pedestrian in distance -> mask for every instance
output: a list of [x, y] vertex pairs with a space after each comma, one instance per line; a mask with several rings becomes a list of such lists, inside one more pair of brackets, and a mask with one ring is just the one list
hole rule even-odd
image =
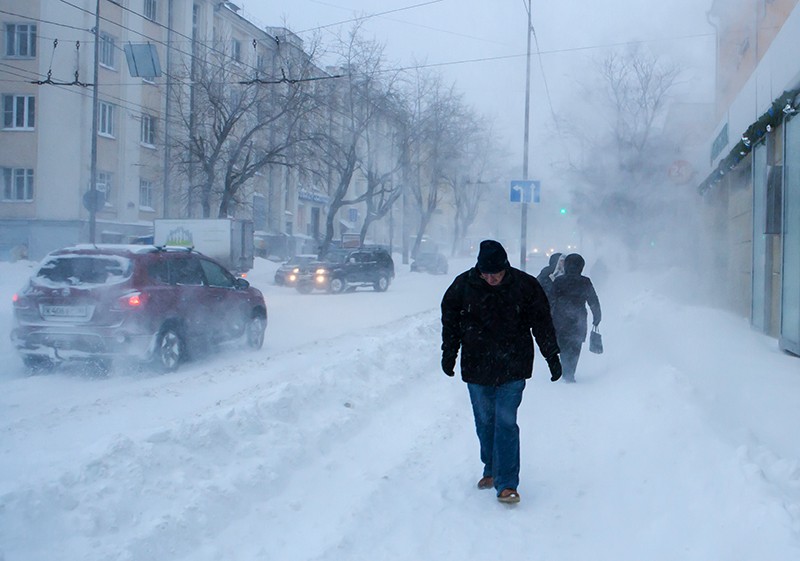
[[563, 367], [563, 377], [565, 382], [575, 382], [575, 374], [582, 347], [587, 335], [587, 304], [592, 313], [593, 326], [598, 327], [602, 317], [599, 299], [590, 278], [581, 274], [585, 265], [583, 257], [576, 253], [565, 256], [564, 265], [564, 274], [556, 278], [553, 283], [552, 313]]
[[[561, 253], [552, 253], [549, 258], [549, 262], [547, 266], [543, 267], [537, 276], [538, 281], [544, 290], [550, 302], [552, 299], [552, 291], [553, 279], [557, 276], [563, 273], [563, 257]], [[561, 266], [559, 270], [559, 265]]]
[[546, 295], [535, 277], [510, 266], [505, 249], [498, 241], [484, 240], [480, 245], [476, 266], [458, 275], [444, 294], [441, 305], [442, 317], [442, 370], [449, 376], [453, 376], [459, 349], [461, 354], [460, 368], [463, 381], [467, 383], [480, 447], [480, 458], [483, 464], [483, 474], [477, 485], [481, 489], [495, 488], [499, 502], [519, 503], [520, 444], [517, 412], [527, 380], [532, 376], [535, 340], [549, 367], [552, 381], [557, 381], [561, 375], [558, 346]]

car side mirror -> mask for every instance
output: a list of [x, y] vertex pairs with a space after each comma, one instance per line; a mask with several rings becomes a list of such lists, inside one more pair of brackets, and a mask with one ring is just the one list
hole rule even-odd
[[249, 288], [250, 284], [246, 279], [240, 277], [236, 277], [234, 284], [234, 287], [238, 290], [243, 290]]

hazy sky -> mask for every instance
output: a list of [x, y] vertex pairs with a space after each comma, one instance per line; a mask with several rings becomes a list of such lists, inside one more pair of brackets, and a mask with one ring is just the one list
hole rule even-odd
[[[435, 66], [465, 94], [467, 102], [495, 120], [511, 150], [518, 152], [521, 160], [525, 90], [526, 12], [523, 0], [328, 0], [240, 1], [244, 14], [262, 25], [285, 25], [306, 39], [319, 32], [324, 43], [350, 27], [354, 18], [379, 14], [362, 21], [365, 34], [385, 44], [387, 57], [391, 64], [406, 68], [422, 62]], [[531, 127], [531, 147], [548, 141], [553, 129], [552, 111], [558, 114], [570, 111], [571, 104], [580, 103], [578, 82], [584, 81], [593, 60], [601, 59], [611, 48], [621, 49], [627, 41], [646, 41], [655, 51], [677, 58], [687, 69], [684, 79], [695, 91], [693, 101], [711, 101], [712, 91], [709, 76], [713, 75], [714, 36], [705, 16], [712, 0], [597, 0], [589, 2], [533, 0], [533, 23], [541, 56], [532, 56]], [[535, 150], [531, 162], [531, 170], [538, 164]]]

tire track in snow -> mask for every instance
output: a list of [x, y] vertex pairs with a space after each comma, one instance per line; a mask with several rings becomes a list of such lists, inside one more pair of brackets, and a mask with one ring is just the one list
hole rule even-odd
[[[246, 515], [254, 501], [267, 501], [292, 478], [292, 471], [326, 450], [332, 441], [345, 437], [375, 410], [394, 400], [400, 388], [418, 386], [438, 359], [437, 345], [430, 345], [438, 337], [436, 313], [423, 313], [362, 334], [343, 336], [321, 351], [318, 345], [266, 361], [279, 381], [258, 383], [231, 393], [207, 410], [194, 413], [180, 422], [146, 434], [126, 434], [115, 437], [111, 447], [85, 455], [76, 470], [3, 495], [5, 507], [0, 513], [0, 528], [6, 528], [9, 549], [29, 547], [41, 553], [69, 552], [70, 544], [49, 544], [43, 535], [31, 536], [31, 528], [51, 525], [53, 535], [75, 534], [74, 551], [81, 551], [85, 541], [102, 541], [104, 534], [121, 534], [130, 547], [111, 550], [96, 546], [99, 559], [173, 558], [182, 551], [192, 551], [199, 538], [221, 532], [232, 520]], [[420, 350], [400, 377], [391, 361], [400, 362], [411, 347]], [[297, 368], [308, 369], [298, 379]]]

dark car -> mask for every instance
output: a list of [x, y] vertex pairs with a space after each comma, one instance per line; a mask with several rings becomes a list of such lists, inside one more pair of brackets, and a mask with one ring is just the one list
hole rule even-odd
[[360, 287], [370, 287], [379, 292], [386, 291], [395, 276], [394, 262], [388, 250], [380, 247], [361, 247], [353, 250], [343, 250], [339, 249], [330, 251], [323, 260], [310, 264], [300, 276], [296, 285], [297, 290], [303, 293], [307, 293], [313, 290], [325, 290], [332, 293], [340, 293], [344, 291], [352, 291]]
[[115, 358], [127, 358], [150, 363], [161, 371], [172, 371], [195, 350], [205, 349], [214, 344], [238, 339], [254, 350], [262, 347], [267, 321], [267, 307], [262, 293], [212, 259], [188, 249], [130, 245], [81, 245], [54, 251], [46, 257], [28, 283], [14, 298], [14, 324], [10, 337], [28, 367], [40, 369], [68, 360], [90, 360], [108, 364]]
[[427, 272], [433, 274], [447, 274], [448, 270], [448, 261], [445, 255], [439, 252], [425, 252], [417, 255], [417, 256], [411, 264], [410, 269], [411, 272]]
[[311, 254], [299, 254], [291, 258], [279, 266], [275, 274], [274, 281], [276, 285], [287, 286], [295, 286], [300, 273], [307, 271], [309, 265], [318, 261], [317, 255]]

